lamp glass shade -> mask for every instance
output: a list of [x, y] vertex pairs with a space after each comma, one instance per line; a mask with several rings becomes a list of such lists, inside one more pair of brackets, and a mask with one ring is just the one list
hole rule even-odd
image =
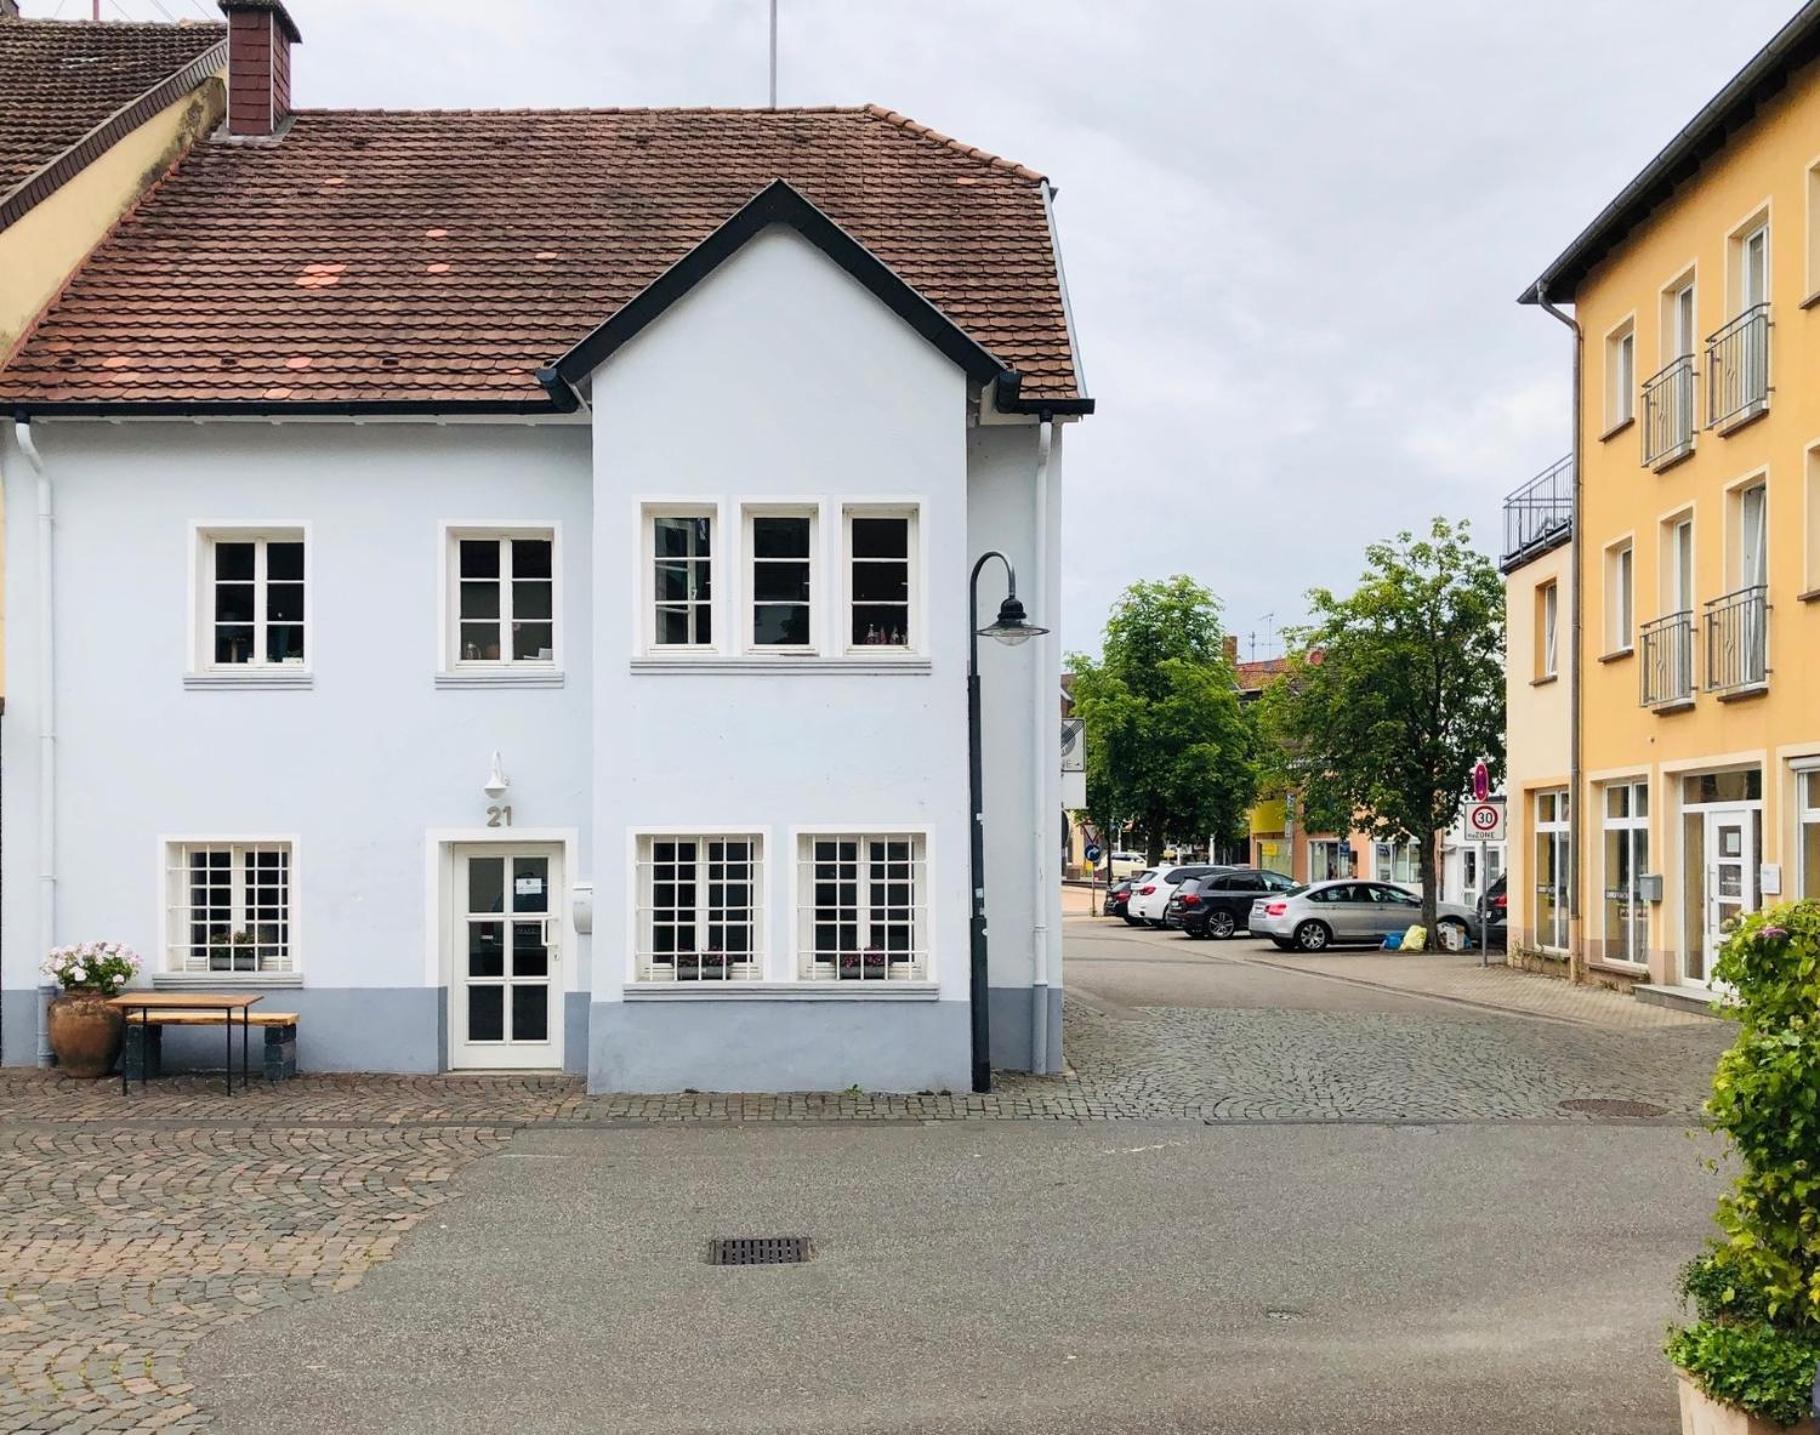
[[1023, 606], [1014, 594], [1003, 599], [997, 617], [993, 623], [978, 630], [980, 635], [989, 637], [1010, 646], [1016, 646], [1034, 637], [1046, 634], [1050, 630], [1027, 622]]

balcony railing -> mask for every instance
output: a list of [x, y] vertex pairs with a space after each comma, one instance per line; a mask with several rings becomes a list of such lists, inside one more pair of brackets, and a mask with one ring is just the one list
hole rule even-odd
[[1705, 606], [1707, 690], [1721, 693], [1764, 686], [1767, 679], [1767, 590], [1762, 584], [1741, 589], [1711, 601]]
[[1653, 708], [1675, 706], [1692, 701], [1694, 694], [1694, 614], [1681, 610], [1640, 626], [1638, 647], [1641, 664], [1641, 701], [1643, 706]]
[[1695, 426], [1695, 369], [1692, 354], [1680, 356], [1642, 384], [1643, 417], [1642, 434], [1644, 465], [1660, 467], [1686, 456], [1693, 449]]
[[1501, 565], [1506, 572], [1568, 540], [1572, 535], [1574, 462], [1569, 454], [1507, 496], [1504, 506], [1504, 545]]
[[1766, 410], [1769, 398], [1769, 307], [1766, 302], [1745, 310], [1707, 340], [1708, 426], [1716, 428], [1732, 427]]

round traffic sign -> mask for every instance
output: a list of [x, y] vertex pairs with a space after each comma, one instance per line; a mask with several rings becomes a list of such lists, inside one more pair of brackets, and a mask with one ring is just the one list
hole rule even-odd
[[1501, 814], [1494, 805], [1486, 803], [1473, 806], [1469, 815], [1469, 823], [1475, 832], [1486, 833], [1495, 831], [1500, 824]]
[[1089, 865], [1097, 864], [1102, 854], [1102, 848], [1097, 844], [1089, 844], [1085, 849], [1085, 856]]

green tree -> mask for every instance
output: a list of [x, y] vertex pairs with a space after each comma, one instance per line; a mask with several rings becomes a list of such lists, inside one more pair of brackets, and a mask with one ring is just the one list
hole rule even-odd
[[1254, 734], [1239, 700], [1233, 668], [1225, 654], [1218, 602], [1210, 591], [1183, 575], [1166, 580], [1132, 584], [1116, 602], [1106, 625], [1099, 659], [1073, 656], [1075, 710], [1084, 720], [1087, 743], [1089, 816], [1109, 841], [1125, 820], [1134, 823], [1152, 865], [1159, 861], [1167, 841], [1234, 840], [1242, 830], [1243, 815], [1254, 794]]
[[1272, 752], [1266, 768], [1303, 793], [1308, 809], [1380, 839], [1417, 841], [1425, 925], [1434, 930], [1437, 897], [1435, 837], [1459, 818], [1477, 760], [1484, 759], [1500, 781], [1504, 762], [1504, 610], [1502, 584], [1490, 560], [1470, 546], [1468, 525], [1437, 518], [1421, 540], [1406, 532], [1366, 548], [1367, 567], [1356, 590], [1343, 598], [1324, 588], [1310, 590], [1311, 623], [1290, 635], [1295, 650], [1284, 679], [1267, 694], [1262, 718]]

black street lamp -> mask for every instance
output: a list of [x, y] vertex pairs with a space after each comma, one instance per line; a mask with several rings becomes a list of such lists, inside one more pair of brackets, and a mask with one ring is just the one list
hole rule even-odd
[[[981, 1094], [991, 1089], [988, 953], [986, 929], [983, 842], [983, 789], [980, 688], [978, 662], [978, 637], [984, 635], [1013, 647], [1049, 631], [1030, 623], [1017, 596], [1014, 569], [1003, 553], [994, 550], [983, 553], [972, 569], [969, 590], [969, 652], [968, 679], [969, 767], [971, 810], [971, 863], [972, 913], [970, 935], [970, 1008], [972, 1023], [972, 1090]], [[1005, 566], [1008, 590], [993, 624], [983, 627], [979, 625], [978, 580], [988, 561], [995, 558]]]

